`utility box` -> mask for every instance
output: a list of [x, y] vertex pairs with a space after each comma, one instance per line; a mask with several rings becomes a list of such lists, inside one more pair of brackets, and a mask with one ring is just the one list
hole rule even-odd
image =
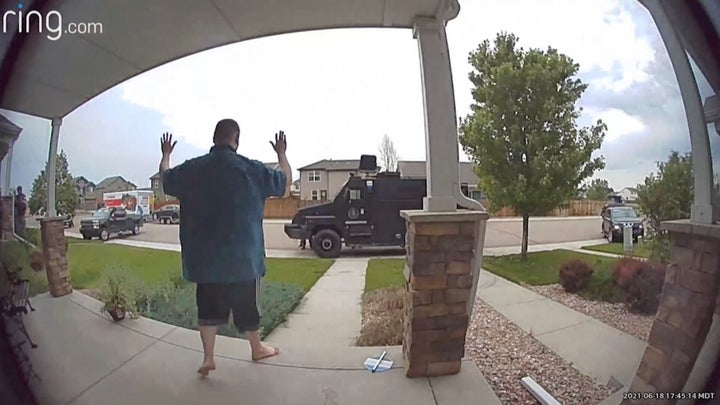
[[631, 253], [633, 250], [633, 226], [630, 224], [626, 224], [623, 229], [623, 251], [626, 253]]

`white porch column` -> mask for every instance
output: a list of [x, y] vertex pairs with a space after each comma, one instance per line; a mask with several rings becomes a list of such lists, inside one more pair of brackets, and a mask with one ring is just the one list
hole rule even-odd
[[3, 150], [4, 154], [0, 154], [0, 159], [2, 159], [0, 174], [2, 177], [2, 191], [3, 195], [11, 195], [13, 188], [11, 182], [12, 162], [13, 146], [23, 129], [13, 123], [5, 117], [0, 115], [0, 143], [4, 143]]
[[46, 217], [54, 217], [57, 215], [56, 210], [56, 170], [57, 152], [60, 127], [63, 119], [58, 117], [53, 119], [51, 125], [52, 125], [48, 161], [46, 171], [48, 183], [47, 188], [47, 200]]
[[459, 180], [459, 160], [457, 126], [453, 82], [445, 26], [443, 19], [418, 17], [414, 23], [413, 34], [418, 43], [420, 60], [425, 119], [427, 194], [423, 201], [424, 211], [438, 212], [456, 211], [458, 204], [470, 209], [484, 210], [481, 204], [462, 196]]
[[8, 144], [8, 148], [7, 153], [4, 158], [2, 162], [3, 180], [2, 192], [6, 195], [10, 195], [12, 190], [11, 177], [12, 161], [14, 141]]
[[667, 49], [679, 86], [688, 124], [692, 153], [694, 180], [694, 202], [691, 208], [691, 221], [696, 223], [711, 224], [713, 220], [712, 195], [713, 180], [712, 175], [712, 165], [710, 145], [703, 105], [697, 84], [686, 51], [673, 27], [663, 6], [659, 0], [643, 0], [642, 2], [649, 11], [657, 26], [659, 32]]

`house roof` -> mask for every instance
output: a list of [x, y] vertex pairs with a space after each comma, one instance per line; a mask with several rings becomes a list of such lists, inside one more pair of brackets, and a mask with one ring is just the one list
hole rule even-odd
[[86, 178], [83, 176], [77, 176], [79, 177], [75, 177], [74, 180], [76, 183], [80, 181], [84, 181], [87, 184], [92, 185], [94, 186], [95, 184], [91, 181], [90, 181]]
[[0, 115], [0, 129], [3, 129], [12, 133], [16, 133], [19, 134], [22, 130], [22, 128], [18, 126], [8, 119], [2, 115]]
[[[159, 0], [139, 2], [46, 0], [29, 2], [26, 13], [33, 9], [35, 3], [41, 4], [43, 10], [53, 10], [76, 21], [100, 22], [103, 28], [100, 34], [66, 35], [56, 42], [49, 32], [0, 35], [0, 49], [7, 47], [13, 52], [12, 64], [1, 66], [12, 74], [0, 80], [1, 108], [45, 118], [63, 117], [94, 97], [120, 83], [144, 72], [180, 58], [221, 46], [251, 39], [303, 31], [326, 29], [371, 27], [382, 28], [412, 28], [417, 17], [434, 17], [441, 21], [447, 21], [457, 17], [460, 7], [456, 0], [331, 0], [260, 1], [198, 0], [189, 1]], [[7, 32], [17, 32], [17, 18], [11, 18]]]
[[357, 159], [353, 160], [342, 160], [324, 159], [311, 164], [300, 168], [299, 171], [315, 170], [334, 171], [354, 171], [359, 170], [360, 160]]
[[159, 171], [158, 173], [157, 171], [154, 175], [149, 178], [150, 180], [159, 179], [160, 175]]
[[133, 186], [135, 186], [133, 183], [126, 180], [121, 176], [112, 176], [104, 179], [99, 183], [96, 186], [96, 188], [103, 188], [107, 187], [112, 183], [115, 181], [119, 180], [123, 182], [127, 183]]
[[[398, 161], [398, 170], [403, 178], [426, 178], [426, 161]], [[477, 176], [474, 172], [472, 162], [459, 162], [459, 179], [461, 183], [466, 183], [469, 185], [478, 185], [478, 180]]]

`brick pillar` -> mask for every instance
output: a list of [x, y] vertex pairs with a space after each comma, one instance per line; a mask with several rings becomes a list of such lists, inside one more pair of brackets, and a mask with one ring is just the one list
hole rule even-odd
[[62, 218], [55, 217], [41, 219], [41, 233], [45, 266], [47, 275], [49, 292], [54, 297], [60, 297], [68, 294], [72, 292], [72, 286], [70, 280], [70, 274], [66, 254], [66, 247], [63, 222]]
[[[696, 361], [707, 336], [718, 301], [718, 292], [720, 288], [720, 225], [710, 225], [692, 224], [688, 221], [673, 221], [664, 223], [662, 227], [668, 231], [670, 238], [670, 264], [667, 270], [658, 312], [650, 333], [648, 345], [629, 391], [634, 392], [681, 392]], [[621, 404], [674, 404], [675, 401], [626, 401]]]
[[439, 376], [459, 373], [464, 355], [465, 339], [475, 294], [488, 213], [471, 211], [461, 211], [449, 213], [436, 213], [420, 211], [402, 211], [402, 215], [407, 221], [407, 254], [405, 275], [408, 300], [405, 311], [403, 343], [403, 358], [407, 377]]
[[0, 204], [2, 204], [2, 218], [0, 218], [0, 228], [2, 231], [2, 240], [7, 240], [14, 239], [13, 234], [13, 221], [12, 216], [14, 207], [13, 206], [13, 201], [12, 196], [2, 196], [0, 199]]

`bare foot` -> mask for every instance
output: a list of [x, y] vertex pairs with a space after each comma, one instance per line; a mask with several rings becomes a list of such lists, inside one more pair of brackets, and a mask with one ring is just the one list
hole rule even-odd
[[261, 345], [261, 348], [257, 351], [252, 353], [252, 360], [257, 361], [278, 355], [280, 351], [276, 347]]
[[210, 361], [208, 362], [204, 362], [197, 371], [200, 374], [204, 377], [208, 376], [210, 372], [211, 371], [215, 370], [216, 367], [214, 361]]

